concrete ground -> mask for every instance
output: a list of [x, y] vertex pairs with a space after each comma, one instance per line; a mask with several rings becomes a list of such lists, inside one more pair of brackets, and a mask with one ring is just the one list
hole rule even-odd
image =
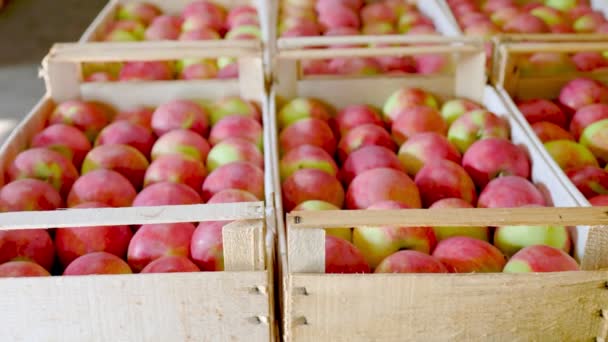
[[77, 40], [107, 1], [101, 0], [9, 0], [0, 13], [0, 143], [23, 116], [27, 114], [44, 93], [44, 82], [38, 78], [38, 69], [42, 59], [54, 42], [73, 42]]

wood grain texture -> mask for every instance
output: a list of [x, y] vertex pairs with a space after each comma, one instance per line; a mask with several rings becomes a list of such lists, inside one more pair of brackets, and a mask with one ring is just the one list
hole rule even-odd
[[224, 261], [224, 269], [227, 271], [257, 271], [265, 269], [265, 256], [266, 252], [264, 248], [264, 221], [260, 220], [238, 220], [230, 223], [224, 226], [222, 230]]
[[269, 298], [266, 291], [267, 281], [267, 272], [207, 272], [203, 273], [153, 274], [133, 276], [92, 276], [4, 279], [0, 279], [0, 301], [2, 325], [0, 340], [5, 341], [160, 341], [236, 341], [246, 339], [252, 341], [269, 341], [270, 329], [268, 322]]
[[568, 341], [591, 341], [600, 334], [603, 322], [599, 311], [608, 306], [607, 271], [530, 274], [414, 275], [387, 274], [381, 275], [323, 275], [301, 274], [290, 276], [289, 286], [293, 293], [286, 318], [291, 321], [291, 329], [286, 336], [288, 341], [368, 341], [372, 340], [393, 341], [499, 340]]

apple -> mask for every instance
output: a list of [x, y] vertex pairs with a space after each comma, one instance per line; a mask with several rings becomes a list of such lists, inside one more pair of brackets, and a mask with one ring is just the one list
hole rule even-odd
[[535, 123], [531, 125], [532, 129], [541, 141], [541, 142], [546, 143], [551, 141], [560, 140], [568, 140], [575, 141], [574, 137], [567, 131], [561, 127], [553, 123], [544, 121], [540, 121]]
[[537, 17], [529, 13], [520, 13], [505, 24], [502, 29], [508, 33], [524, 33], [528, 34], [539, 33], [549, 33], [549, 28], [545, 22]]
[[392, 151], [396, 151], [396, 146], [391, 137], [385, 129], [375, 124], [366, 124], [355, 127], [340, 139], [338, 146], [338, 156], [340, 161], [344, 162], [351, 153], [365, 146], [382, 146]]
[[182, 256], [163, 256], [151, 262], [145, 267], [141, 271], [140, 273], [164, 273], [187, 272], [199, 272], [200, 270], [195, 264], [186, 257]]
[[329, 69], [327, 60], [317, 59], [312, 60], [307, 60], [301, 61], [301, 68], [304, 75], [328, 75], [332, 73]]
[[424, 106], [428, 106], [435, 109], [439, 109], [439, 105], [437, 99], [429, 93], [419, 88], [403, 88], [393, 93], [386, 101], [383, 107], [384, 121], [390, 125], [394, 119], [395, 119], [399, 112], [406, 108], [422, 105]]
[[579, 52], [573, 55], [572, 59], [578, 71], [585, 72], [593, 71], [597, 69], [604, 68], [608, 67], [608, 61], [600, 52], [589, 51], [585, 52]]
[[66, 276], [88, 275], [101, 274], [131, 274], [132, 271], [128, 264], [118, 257], [112, 254], [104, 252], [94, 252], [79, 257], [72, 262], [64, 271], [63, 275]]
[[287, 213], [301, 203], [310, 200], [323, 200], [341, 208], [344, 201], [344, 191], [340, 183], [337, 178], [325, 172], [318, 169], [302, 169], [295, 172], [282, 183], [283, 203]]
[[161, 15], [162, 11], [156, 6], [152, 4], [143, 2], [130, 2], [120, 6], [115, 17], [120, 20], [136, 20], [141, 22], [145, 25], [149, 25], [157, 16]]
[[103, 169], [113, 170], [121, 174], [129, 180], [133, 185], [135, 189], [140, 189], [143, 183], [145, 172], [149, 165], [148, 161], [144, 155], [136, 149], [127, 145], [115, 144], [109, 145], [101, 145], [94, 148], [86, 155], [82, 167], [82, 176], [94, 170]]
[[376, 22], [365, 23], [360, 31], [364, 35], [384, 35], [393, 34], [397, 33], [395, 28], [393, 24], [389, 22], [376, 21]]
[[482, 11], [486, 12], [487, 13], [491, 13], [502, 8], [512, 7], [515, 5], [513, 0], [487, 0], [481, 7]]
[[559, 96], [559, 101], [564, 107], [573, 112], [578, 110], [587, 105], [598, 103], [608, 103], [608, 87], [598, 81], [587, 78], [577, 78], [567, 83], [561, 90]]
[[392, 127], [392, 133], [393, 137], [398, 144], [402, 144], [411, 136], [417, 133], [428, 132], [435, 132], [445, 136], [447, 130], [447, 126], [440, 114], [436, 109], [426, 106], [416, 106], [407, 108], [399, 112], [393, 122]]
[[557, 9], [561, 11], [566, 12], [573, 9], [578, 4], [579, 0], [546, 0], [545, 2], [546, 6], [548, 6]]
[[281, 150], [281, 154], [285, 154], [291, 150], [302, 145], [314, 145], [322, 148], [331, 155], [334, 154], [336, 147], [336, 140], [330, 127], [325, 121], [315, 118], [305, 118], [293, 123], [281, 131], [279, 138], [279, 145]]
[[130, 181], [118, 172], [105, 169], [98, 169], [84, 174], [76, 180], [67, 198], [68, 207], [73, 207], [85, 202], [99, 202], [114, 207], [126, 207], [131, 205], [136, 195], [136, 191]]
[[232, 115], [223, 118], [212, 127], [209, 136], [209, 142], [214, 145], [225, 139], [232, 138], [243, 138], [257, 145], [262, 151], [263, 145], [263, 129], [261, 124], [257, 121], [251, 118], [238, 115]]
[[[436, 237], [431, 227], [411, 227], [397, 226], [375, 227], [363, 226], [365, 227], [355, 227], [353, 231], [353, 243], [361, 252], [372, 269], [376, 267], [379, 263], [387, 257], [399, 251], [405, 249], [419, 251], [427, 254], [431, 252], [436, 244]], [[370, 210], [376, 210], [405, 209], [407, 206], [397, 202], [388, 201], [390, 202], [379, 202], [369, 207]]]
[[599, 195], [589, 199], [589, 203], [593, 206], [608, 206], [608, 195]]
[[196, 191], [200, 191], [204, 179], [207, 173], [204, 165], [201, 161], [182, 155], [176, 154], [162, 155], [152, 162], [145, 173], [144, 180], [144, 186], [146, 187], [152, 184], [163, 182], [171, 182], [184, 184]]
[[580, 138], [580, 145], [587, 147], [597, 159], [604, 165], [608, 160], [608, 137], [606, 134], [608, 127], [608, 119], [603, 119], [593, 123], [586, 127], [583, 131]]
[[26, 178], [13, 181], [0, 188], [0, 211], [27, 211], [50, 210], [54, 210], [62, 207], [63, 202], [60, 193], [48, 183], [37, 179], [32, 179]]
[[380, 22], [384, 22], [392, 24], [396, 22], [396, 17], [391, 7], [389, 7], [386, 3], [380, 2], [373, 3], [367, 4], [360, 10], [361, 21], [365, 24]]
[[125, 120], [115, 121], [103, 129], [99, 134], [95, 142], [95, 145], [121, 144], [128, 145], [135, 148], [141, 152], [144, 156], [148, 157], [155, 141], [156, 140], [152, 132], [145, 127]]
[[600, 195], [608, 195], [608, 171], [594, 166], [584, 166], [579, 168], [573, 168], [566, 171], [566, 174], [571, 181], [586, 198], [591, 198]]
[[146, 29], [144, 35], [145, 40], [151, 41], [162, 40], [175, 40], [179, 37], [180, 33], [181, 18], [176, 17], [168, 15], [162, 15], [155, 18]]
[[262, 40], [262, 33], [261, 29], [258, 24], [251, 24], [249, 25], [245, 25], [232, 28], [225, 36], [225, 39], [230, 40]]
[[128, 121], [132, 123], [137, 124], [146, 128], [152, 130], [151, 124], [151, 120], [154, 110], [153, 108], [145, 107], [136, 107], [129, 110], [125, 110], [118, 112], [114, 118], [113, 122], [124, 120]]
[[264, 157], [256, 145], [250, 141], [240, 138], [229, 138], [215, 145], [209, 152], [206, 165], [209, 171], [211, 172], [221, 166], [238, 161], [244, 161], [253, 163], [260, 168], [264, 168]]
[[346, 207], [349, 209], [365, 209], [379, 202], [390, 201], [398, 202], [410, 208], [421, 208], [421, 203], [420, 194], [416, 185], [404, 172], [389, 168], [376, 168], [361, 173], [355, 177], [348, 187], [346, 198]]
[[575, 259], [570, 256], [561, 249], [543, 245], [534, 245], [521, 249], [519, 252], [512, 256], [508, 263], [504, 267], [503, 272], [508, 273], [546, 272], [577, 271], [579, 267]]
[[193, 262], [203, 271], [224, 271], [224, 265], [222, 231], [223, 227], [231, 221], [208, 221], [206, 222], [201, 222], [192, 235], [190, 247], [190, 252]]
[[202, 203], [201, 198], [198, 193], [190, 187], [184, 184], [171, 182], [159, 182], [147, 186], [135, 197], [132, 203], [133, 207], [152, 206], [177, 205], [187, 205], [200, 204]]
[[321, 30], [319, 26], [316, 22], [306, 19], [290, 25], [292, 26], [282, 25], [279, 27], [280, 37], [286, 37], [284, 38], [295, 37], [316, 36], [320, 35]]
[[251, 118], [261, 122], [261, 113], [256, 103], [242, 99], [242, 98], [234, 96], [225, 97], [218, 100], [213, 103], [211, 109], [211, 116], [210, 116], [212, 124], [214, 125], [224, 118], [233, 115], [238, 115]]
[[565, 113], [554, 103], [548, 100], [542, 99], [531, 99], [529, 100], [521, 101], [517, 103], [518, 108], [528, 122], [532, 125], [538, 122], [544, 121], [554, 123], [554, 124], [565, 128], [567, 119]]
[[226, 28], [225, 25], [224, 18], [216, 16], [212, 13], [197, 13], [197, 14], [186, 17], [185, 16], [180, 29], [184, 32], [192, 31], [207, 28], [220, 32], [224, 32]]
[[340, 27], [351, 27], [356, 28], [360, 27], [360, 22], [358, 14], [350, 8], [338, 4], [326, 7], [323, 11], [318, 13], [318, 21], [321, 26], [324, 30]]
[[522, 177], [516, 176], [504, 176], [496, 178], [489, 182], [480, 194], [478, 204], [478, 208], [512, 208], [530, 205], [547, 206], [546, 199], [538, 188], [528, 180]]
[[466, 113], [453, 122], [448, 131], [448, 140], [462, 153], [466, 152], [469, 147], [476, 141], [488, 138], [498, 138], [509, 139], [510, 131], [508, 122], [495, 114], [486, 110], [475, 110]]
[[435, 132], [425, 132], [416, 134], [411, 137], [403, 144], [399, 150], [398, 156], [403, 166], [409, 175], [415, 176], [418, 172], [425, 164], [438, 159], [447, 159], [460, 164], [461, 157], [459, 151], [443, 136]]
[[461, 236], [456, 236], [440, 241], [431, 256], [436, 258], [444, 264], [450, 273], [476, 273], [501, 272], [506, 262], [505, 257], [500, 250], [489, 243], [478, 239]]
[[49, 125], [58, 124], [64, 124], [76, 127], [85, 134], [90, 141], [93, 141], [97, 135], [108, 123], [108, 119], [104, 113], [97, 107], [91, 103], [78, 100], [72, 100], [60, 103], [51, 114], [49, 118]]
[[52, 268], [55, 256], [55, 249], [48, 231], [44, 229], [26, 229], [22, 230], [8, 230], [0, 231], [0, 263], [4, 263], [10, 261], [32, 261], [40, 265], [48, 271]]
[[[459, 227], [447, 226], [435, 226], [433, 230], [438, 241], [444, 240], [454, 236], [467, 236], [485, 241], [489, 241], [489, 231], [488, 227], [471, 227], [463, 226]], [[444, 198], [433, 203], [429, 208], [430, 209], [459, 208], [473, 208], [473, 205], [466, 201], [460, 198]]]
[[350, 105], [339, 111], [335, 119], [337, 127], [341, 135], [343, 136], [349, 131], [358, 126], [365, 124], [374, 124], [381, 127], [385, 127], [380, 114], [374, 107], [367, 105]]
[[464, 31], [465, 35], [475, 36], [479, 37], [488, 38], [500, 33], [500, 29], [497, 26], [490, 22], [479, 22], [467, 27], [466, 27]]
[[186, 100], [174, 100], [158, 106], [153, 114], [151, 124], [154, 131], [159, 137], [168, 132], [175, 129], [189, 129], [204, 136], [207, 134], [209, 127], [207, 112], [199, 105], [194, 102]]
[[427, 254], [412, 250], [401, 250], [387, 257], [380, 262], [375, 269], [373, 273], [446, 273], [448, 272], [445, 266], [436, 258]]
[[129, 264], [134, 271], [139, 272], [151, 262], [164, 256], [178, 256], [189, 257], [190, 243], [195, 227], [190, 223], [171, 223], [169, 224], [154, 224], [142, 225], [133, 236], [128, 246], [127, 259]]
[[228, 189], [215, 193], [207, 202], [208, 204], [219, 203], [227, 203], [250, 202], [256, 202], [260, 200], [257, 197], [251, 193], [247, 191], [238, 189]]
[[11, 277], [33, 277], [50, 276], [49, 272], [39, 265], [33, 262], [27, 261], [9, 261], [11, 262], [6, 262], [0, 265], [0, 278]]
[[281, 160], [279, 165], [280, 169], [280, 177], [282, 182], [298, 170], [310, 168], [322, 170], [333, 176], [336, 176], [338, 172], [338, 168], [334, 160], [326, 151], [319, 147], [311, 145], [302, 145], [289, 151]]
[[513, 175], [529, 179], [531, 171], [531, 163], [525, 150], [520, 147], [515, 145], [509, 140], [497, 138], [489, 138], [480, 140], [471, 145], [464, 155], [462, 160], [462, 164], [464, 168], [479, 189], [483, 189], [489, 181], [497, 177]]
[[130, 61], [124, 63], [120, 71], [119, 76], [119, 81], [146, 81], [169, 80], [173, 79], [173, 71], [171, 66], [168, 62], [160, 61]]
[[381, 57], [375, 57], [374, 59], [384, 72], [393, 73], [403, 73], [407, 74], [416, 72], [416, 62], [414, 58], [410, 56], [383, 56]]
[[598, 162], [591, 151], [585, 146], [569, 140], [557, 140], [545, 143], [544, 146], [548, 152], [552, 157], [561, 169], [565, 171], [572, 168], [587, 166], [593, 166], [597, 167], [599, 166]]
[[510, 257], [523, 248], [535, 245], [545, 245], [561, 249], [567, 253], [570, 251], [571, 243], [570, 237], [566, 227], [562, 226], [502, 226], [497, 228], [494, 234], [494, 245], [502, 251], [506, 255]]
[[257, 166], [249, 162], [243, 162], [239, 161], [224, 165], [211, 172], [202, 185], [203, 200], [207, 200], [220, 191], [228, 189], [239, 189], [251, 192], [260, 200], [264, 199], [264, 172]]
[[561, 11], [551, 7], [545, 6], [540, 6], [531, 10], [529, 13], [538, 18], [544, 21], [547, 26], [552, 27], [552, 26], [562, 24], [566, 22], [563, 14]]
[[433, 26], [433, 22], [428, 18], [423, 15], [419, 12], [414, 11], [410, 11], [400, 15], [397, 21], [397, 28], [398, 32], [404, 34], [408, 34], [415, 27], [424, 25], [427, 26]]
[[78, 171], [85, 156], [91, 148], [91, 144], [84, 133], [83, 133], [75, 127], [63, 124], [53, 124], [34, 136], [31, 143], [31, 147], [36, 148], [46, 148], [60, 153], [70, 161]]
[[[128, 245], [132, 237], [131, 227], [124, 225], [117, 226], [98, 226], [84, 227], [60, 228], [55, 231], [55, 245], [59, 261], [65, 267], [78, 257], [90, 253], [104, 251], [123, 258], [126, 254]], [[94, 202], [85, 202], [73, 208], [104, 208], [109, 205]]]
[[257, 9], [253, 6], [249, 5], [239, 5], [231, 8], [227, 16], [226, 21], [227, 27], [230, 28], [235, 26], [239, 26], [241, 18], [246, 17], [258, 17]]
[[184, 8], [181, 13], [183, 18], [187, 18], [191, 16], [202, 15], [208, 14], [218, 18], [223, 22], [226, 20], [226, 10], [221, 6], [210, 1], [200, 0], [196, 0], [188, 3]]
[[[341, 208], [331, 203], [325, 201], [317, 200], [308, 200], [301, 203], [295, 207], [292, 211], [310, 211], [333, 210], [340, 210]], [[345, 227], [343, 228], [326, 228], [324, 229], [327, 235], [330, 235], [344, 239], [352, 243], [352, 229], [349, 227]]]
[[186, 41], [212, 40], [220, 40], [221, 38], [220, 34], [216, 31], [212, 29], [208, 28], [201, 28], [199, 29], [186, 31], [182, 31], [177, 40]]
[[583, 107], [576, 111], [576, 112], [572, 118], [569, 129], [575, 139], [579, 139], [584, 129], [588, 126], [596, 122], [601, 120], [608, 119], [608, 104], [601, 103], [603, 104], [591, 104]]
[[330, 235], [326, 235], [325, 240], [325, 273], [370, 273], [370, 268], [361, 252], [351, 243], [349, 241], [336, 237]]
[[451, 125], [454, 121], [465, 113], [471, 111], [479, 109], [483, 109], [483, 107], [477, 103], [470, 100], [464, 99], [454, 99], [444, 103], [441, 108], [440, 112], [442, 117], [448, 125]]
[[[310, 1], [312, 6], [319, 12], [323, 12], [327, 7], [333, 6], [337, 4], [351, 9], [354, 11], [358, 11], [364, 6], [364, 1], [360, 0], [319, 0], [315, 1]], [[289, 4], [289, 0], [285, 1]], [[307, 1], [309, 0], [304, 0]]]
[[347, 187], [356, 176], [365, 171], [377, 168], [390, 168], [401, 171], [405, 171], [399, 159], [394, 152], [382, 146], [370, 145], [369, 146], [365, 146], [351, 153], [343, 164], [341, 169], [339, 178]]
[[517, 16], [520, 12], [520, 10], [514, 7], [506, 7], [495, 11], [492, 13], [490, 18], [492, 23], [500, 27], [504, 26], [508, 22]]
[[592, 13], [584, 14], [574, 21], [573, 26], [574, 31], [578, 33], [593, 33], [596, 29], [599, 26], [606, 22], [603, 14], [598, 12], [594, 12]]
[[296, 98], [284, 105], [279, 112], [277, 118], [279, 129], [285, 128], [293, 123], [305, 118], [315, 118], [327, 121], [331, 118], [332, 115], [326, 106], [318, 100], [309, 98]]
[[141, 22], [134, 20], [122, 19], [110, 23], [103, 34], [103, 41], [112, 41], [116, 42], [125, 41], [139, 41], [144, 39], [145, 26]]
[[67, 195], [73, 184], [78, 177], [78, 171], [68, 159], [58, 152], [45, 148], [31, 148], [18, 154], [8, 168], [7, 175], [10, 181], [25, 178], [29, 178], [38, 179], [49, 183], [63, 196]]
[[331, 59], [328, 64], [328, 68], [331, 74], [342, 75], [375, 75], [382, 72], [382, 67], [376, 59], [364, 57], [337, 57]]
[[470, 177], [462, 167], [458, 164], [446, 159], [438, 159], [426, 164], [416, 175], [415, 179], [415, 183], [419, 190], [424, 207], [429, 207], [435, 202], [444, 198], [460, 198], [472, 204], [475, 204], [477, 196], [475, 185]]
[[[566, 53], [550, 52], [537, 52], [530, 55], [525, 56], [520, 60], [519, 65], [520, 73], [524, 76], [551, 76], [558, 75], [561, 73], [572, 72], [576, 72], [576, 66], [570, 57]], [[529, 100], [533, 103], [536, 100]]]
[[190, 130], [182, 129], [175, 129], [161, 136], [154, 144], [151, 151], [151, 157], [153, 161], [160, 157], [165, 155], [178, 154], [198, 160], [202, 162], [206, 161], [210, 148], [209, 143], [200, 135]]
[[211, 79], [216, 78], [218, 72], [218, 68], [214, 60], [206, 59], [182, 59], [177, 62], [176, 66], [179, 79], [188, 80], [192, 80]]

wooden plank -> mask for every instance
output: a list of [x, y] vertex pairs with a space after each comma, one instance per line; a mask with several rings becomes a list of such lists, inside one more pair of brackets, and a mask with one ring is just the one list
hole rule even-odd
[[479, 50], [475, 46], [467, 45], [426, 45], [422, 46], [383, 47], [344, 48], [336, 49], [310, 49], [288, 50], [279, 51], [279, 58], [284, 59], [319, 59], [343, 57], [373, 57], [386, 56], [409, 55], [436, 54], [463, 53], [471, 53]]
[[589, 272], [567, 272], [546, 274], [446, 274], [442, 275], [422, 274], [328, 275], [299, 274], [290, 276], [291, 310], [285, 314], [291, 325], [286, 341], [358, 341], [381, 340], [385, 341], [426, 340], [442, 341], [451, 340], [526, 340], [549, 341], [585, 341], [597, 338], [604, 320], [600, 316], [600, 310], [608, 307], [607, 271]]
[[81, 66], [79, 64], [58, 60], [51, 58], [45, 58], [43, 62], [44, 71], [43, 73], [47, 91], [51, 97], [57, 101], [65, 101], [71, 99], [77, 98], [79, 94], [79, 85], [81, 81]]
[[150, 274], [134, 276], [91, 276], [0, 279], [0, 304], [3, 327], [0, 331], [0, 340], [5, 341], [230, 341], [235, 340], [270, 341], [270, 330], [268, 320], [269, 299], [267, 293], [267, 272], [206, 272], [200, 273]]
[[325, 230], [321, 229], [310, 229], [306, 230], [300, 229], [294, 229], [288, 225], [287, 237], [288, 267], [289, 273], [325, 273]]
[[[319, 47], [335, 45], [388, 44], [405, 44], [428, 43], [448, 44], [446, 43], [460, 44], [465, 43], [481, 45], [482, 39], [475, 37], [449, 37], [437, 35], [397, 35], [363, 35], [341, 36], [318, 36], [304, 37], [282, 38], [278, 40], [277, 45], [281, 54], [287, 50], [301, 49], [313, 47]], [[416, 50], [420, 49], [420, 47], [412, 47]], [[352, 48], [344, 48], [349, 51]]]
[[264, 220], [238, 220], [230, 223], [224, 226], [222, 230], [224, 261], [224, 269], [227, 271], [253, 271], [264, 270], [265, 266], [264, 231]]
[[545, 225], [550, 224], [567, 226], [572, 225], [591, 225], [595, 226], [608, 225], [608, 208], [604, 207], [570, 208], [544, 207], [525, 207], [521, 208], [487, 208], [443, 209], [439, 210], [417, 209], [391, 210], [389, 216], [386, 211], [362, 210], [323, 211], [308, 212], [304, 211], [287, 213], [288, 226], [313, 229], [318, 227], [333, 228], [360, 226], [388, 226], [393, 225], [416, 226], [491, 226], [514, 225]]

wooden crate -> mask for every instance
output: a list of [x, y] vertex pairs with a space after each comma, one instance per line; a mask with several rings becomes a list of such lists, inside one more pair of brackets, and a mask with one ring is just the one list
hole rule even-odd
[[[205, 341], [244, 340], [263, 341], [276, 340], [276, 323], [274, 315], [274, 250], [276, 231], [272, 205], [272, 171], [265, 173], [265, 194], [267, 202], [189, 205], [129, 208], [72, 209], [52, 211], [0, 213], [0, 230], [128, 224], [139, 224], [235, 220], [223, 228], [225, 272], [211, 272], [32, 278], [0, 278], [0, 305], [4, 322], [0, 334], [1, 341]], [[264, 86], [259, 42], [240, 42], [238, 47], [220, 42], [199, 42], [177, 45], [173, 42], [127, 44], [104, 44], [101, 49], [95, 44], [61, 44], [54, 47], [43, 63], [48, 93], [11, 135], [0, 151], [0, 168], [5, 169], [16, 155], [27, 147], [32, 136], [42, 129], [56, 102], [76, 98], [106, 102], [120, 109], [135, 105], [157, 105], [175, 98], [213, 98], [236, 95], [262, 104], [264, 127], [268, 136], [268, 109]], [[92, 83], [80, 83], [80, 64], [87, 61], [143, 60], [213, 57], [219, 54], [238, 58], [242, 71], [238, 80], [170, 81]], [[270, 153], [265, 153], [266, 170], [270, 170]], [[270, 139], [265, 139], [265, 150], [270, 150]]]
[[589, 202], [573, 184], [545, 149], [542, 142], [534, 133], [515, 103], [514, 98], [524, 99], [537, 98], [553, 99], [558, 96], [561, 88], [568, 82], [577, 77], [588, 77], [599, 81], [608, 84], [608, 71], [604, 69], [588, 72], [561, 73], [553, 76], [544, 76], [532, 75], [526, 76], [520, 75], [518, 67], [518, 60], [520, 56], [536, 52], [558, 52], [565, 53], [587, 51], [608, 51], [608, 37], [604, 37], [602, 42], [596, 40], [566, 44], [562, 41], [548, 42], [522, 41], [504, 41], [497, 48], [497, 66], [495, 70], [494, 78], [497, 89], [502, 98], [514, 117], [530, 135], [532, 141], [548, 164], [562, 181], [568, 190], [581, 206], [590, 206]]
[[[607, 272], [596, 270], [608, 266], [606, 220], [604, 211], [586, 208], [454, 209], [430, 213], [426, 210], [292, 212], [286, 216], [286, 230], [281, 229], [285, 218], [280, 198], [276, 197], [279, 250], [284, 339], [288, 341], [451, 340], [587, 340], [606, 337], [608, 323], [600, 313], [608, 307]], [[526, 224], [557, 224], [571, 226], [576, 247], [575, 254], [585, 271], [542, 274], [325, 274], [325, 231], [319, 228], [392, 225], [409, 226], [492, 226]], [[298, 74], [297, 61], [310, 58], [324, 58], [343, 51], [316, 49], [304, 46], [281, 50], [278, 56], [276, 80], [270, 103], [273, 119], [277, 112], [277, 102], [297, 96], [317, 98], [337, 107], [358, 103], [366, 103], [378, 106], [395, 90], [404, 86], [414, 86], [429, 90], [441, 98], [455, 96], [468, 98], [481, 102], [491, 111], [509, 120], [513, 142], [526, 148], [532, 160], [532, 181], [546, 190], [554, 205], [560, 207], [576, 207], [577, 203], [542, 157], [519, 122], [513, 118], [494, 89], [485, 85], [485, 55], [481, 43], [446, 39], [442, 44], [435, 40], [436, 45], [378, 49], [346, 49], [344, 55], [367, 56], [436, 53], [449, 54], [457, 63], [452, 74], [426, 76], [326, 77], [302, 77]], [[275, 171], [278, 153], [275, 149]], [[277, 125], [273, 120], [272, 125], [276, 133]], [[277, 134], [272, 145], [277, 146]]]

